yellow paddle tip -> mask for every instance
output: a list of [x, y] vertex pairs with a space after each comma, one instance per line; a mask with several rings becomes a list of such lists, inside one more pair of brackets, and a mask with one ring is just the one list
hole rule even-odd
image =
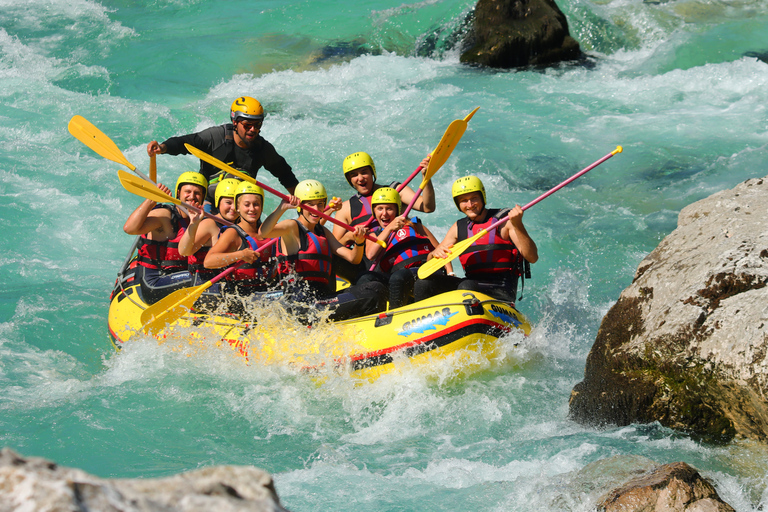
[[616, 149], [612, 152], [614, 155], [618, 153], [622, 153], [623, 151], [623, 147], [619, 145], [618, 145]]
[[478, 106], [469, 114], [464, 118], [464, 121], [467, 122], [471, 120], [471, 119], [480, 107]]

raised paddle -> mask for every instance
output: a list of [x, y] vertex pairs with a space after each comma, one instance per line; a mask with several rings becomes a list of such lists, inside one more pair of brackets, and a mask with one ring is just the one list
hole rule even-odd
[[[433, 176], [442, 166], [448, 158], [466, 130], [468, 122], [480, 107], [477, 107], [462, 120], [455, 120], [449, 125], [435, 150], [434, 150], [421, 184], [407, 207], [402, 214], [406, 218], [424, 189]], [[373, 271], [383, 255], [383, 254], [373, 262], [369, 270]], [[420, 166], [408, 179], [409, 182], [421, 168]], [[375, 220], [375, 215], [367, 222], [371, 225]], [[405, 185], [404, 184], [396, 190], [400, 192]], [[384, 246], [388, 245], [389, 240]]]
[[112, 161], [118, 163], [127, 167], [143, 179], [147, 181], [154, 182], [154, 181], [141, 172], [137, 170], [135, 166], [128, 161], [114, 142], [91, 123], [80, 115], [74, 115], [68, 123], [68, 129], [71, 134], [99, 155]]
[[[418, 277], [423, 280], [450, 261], [456, 258], [466, 251], [474, 242], [486, 234], [496, 229], [504, 224], [509, 220], [506, 216], [476, 234], [472, 237], [455, 244], [450, 249], [450, 255], [446, 258], [433, 258], [422, 265], [418, 271]], [[523, 211], [529, 208], [586, 173], [623, 150], [622, 146], [617, 146], [616, 150], [613, 151], [540, 196], [529, 203], [522, 207]]]
[[[468, 122], [480, 107], [477, 107], [462, 120], [456, 120], [451, 123], [444, 133], [438, 145], [433, 152], [424, 177], [420, 186], [403, 214], [407, 216], [426, 185], [434, 174], [439, 170], [448, 158], [466, 130]], [[409, 177], [395, 189], [400, 193], [424, 167], [419, 166]], [[368, 227], [375, 223], [375, 218], [373, 215], [364, 225]]]
[[[270, 192], [286, 201], [290, 200], [288, 196], [258, 181], [246, 174], [233, 168], [225, 163], [210, 155], [186, 143], [185, 146], [190, 153], [202, 160], [244, 180], [248, 181]], [[300, 203], [299, 207], [321, 217], [352, 232], [356, 229], [355, 228], [309, 206]], [[364, 237], [380, 245], [385, 246], [384, 242], [367, 233]]]
[[196, 206], [181, 201], [167, 194], [161, 190], [154, 184], [148, 181], [138, 179], [124, 171], [118, 169], [118, 175], [120, 182], [126, 190], [139, 196], [157, 202], [168, 202], [200, 213], [204, 216], [213, 219], [217, 222], [229, 226], [235, 225], [234, 223], [222, 218], [217, 217]]

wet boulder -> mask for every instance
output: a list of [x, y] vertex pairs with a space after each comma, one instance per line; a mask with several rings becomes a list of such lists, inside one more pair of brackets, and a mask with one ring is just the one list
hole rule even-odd
[[460, 57], [461, 62], [497, 68], [506, 68], [547, 65], [563, 61], [574, 60], [582, 57], [579, 45], [570, 35], [566, 18], [553, 0], [478, 0], [475, 10], [472, 25], [467, 39], [468, 47]]
[[632, 283], [622, 294], [603, 319], [594, 344], [587, 358], [584, 380], [573, 388], [569, 406], [571, 418], [587, 425], [623, 425], [658, 421], [665, 426], [687, 432], [696, 438], [712, 442], [727, 442], [735, 437], [768, 440], [768, 259], [768, 178], [748, 180], [731, 190], [721, 192], [686, 207], [679, 214], [678, 227], [668, 236], [640, 263]]
[[5, 447], [0, 454], [0, 510], [43, 510], [51, 512], [67, 512], [75, 510], [86, 510], [106, 512], [130, 511], [137, 512], [185, 512], [232, 511], [275, 512], [284, 511], [276, 494], [271, 476], [264, 471], [248, 466], [218, 466], [205, 468], [164, 478], [150, 479], [101, 479], [77, 469], [66, 468], [41, 458], [25, 458]]
[[649, 472], [634, 478], [609, 493], [600, 500], [596, 509], [599, 512], [638, 512], [645, 511], [668, 512], [735, 512], [731, 506], [721, 500], [714, 487], [693, 468], [684, 462], [677, 462], [660, 466]]

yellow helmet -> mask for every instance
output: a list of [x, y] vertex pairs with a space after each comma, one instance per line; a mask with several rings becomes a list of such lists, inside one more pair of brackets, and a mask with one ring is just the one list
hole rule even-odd
[[232, 103], [230, 116], [233, 124], [240, 118], [257, 121], [263, 120], [264, 116], [264, 110], [259, 101], [251, 97], [244, 96], [238, 98]]
[[[343, 162], [343, 171], [345, 176], [352, 171], [363, 167], [370, 166], [372, 170], [374, 181], [376, 180], [376, 167], [370, 155], [364, 152], [357, 152], [347, 156]], [[348, 182], [349, 178], [347, 178]]]
[[484, 186], [480, 179], [475, 176], [470, 175], [458, 179], [453, 183], [452, 190], [452, 196], [458, 209], [457, 197], [463, 194], [480, 191], [482, 195], [484, 207], [486, 203], [486, 195]]
[[228, 178], [220, 181], [217, 185], [214, 198], [215, 200], [214, 206], [218, 209], [220, 200], [222, 198], [230, 198], [235, 199], [235, 194], [237, 189], [240, 184], [240, 180], [232, 178]]
[[252, 183], [248, 181], [241, 181], [238, 185], [235, 191], [234, 196], [236, 206], [240, 195], [253, 194], [261, 196], [262, 200], [262, 206], [264, 201], [264, 193], [263, 189], [259, 186]]
[[399, 213], [402, 204], [399, 192], [395, 189], [388, 187], [381, 187], [373, 192], [371, 199], [371, 206], [373, 207], [379, 204], [396, 204]]
[[177, 179], [175, 191], [175, 196], [178, 200], [180, 192], [180, 188], [185, 184], [193, 184], [202, 187], [204, 197], [207, 192], [208, 182], [204, 175], [199, 172], [193, 171], [182, 173]]
[[[294, 194], [301, 202], [318, 200], [323, 199], [327, 199], [327, 193], [325, 187], [318, 180], [303, 180], [295, 188]], [[301, 208], [297, 208], [297, 211], [301, 211]]]

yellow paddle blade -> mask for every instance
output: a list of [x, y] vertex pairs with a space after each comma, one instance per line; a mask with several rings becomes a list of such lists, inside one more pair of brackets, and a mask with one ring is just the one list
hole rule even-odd
[[473, 243], [487, 233], [487, 230], [483, 229], [472, 237], [455, 244], [450, 248], [451, 254], [446, 258], [433, 258], [419, 267], [418, 272], [418, 276], [420, 279], [424, 279], [428, 277], [451, 261], [463, 254]]
[[170, 294], [161, 300], [145, 309], [141, 315], [141, 322], [145, 333], [156, 333], [163, 329], [166, 325], [174, 322], [189, 312], [195, 302], [206, 289], [210, 287], [213, 283], [209, 281], [201, 285], [194, 287], [180, 289]]
[[169, 202], [178, 205], [183, 203], [179, 200], [174, 198], [163, 192], [153, 183], [136, 177], [124, 171], [118, 170], [118, 176], [120, 181], [124, 188], [130, 192], [137, 195], [156, 202]]
[[462, 120], [454, 120], [446, 130], [438, 145], [433, 152], [423, 179], [420, 188], [424, 188], [433, 175], [438, 171], [447, 160], [467, 129], [467, 123], [479, 108], [478, 106]]
[[464, 118], [464, 121], [467, 122], [471, 120], [471, 119], [480, 107], [476, 107], [473, 111]]
[[193, 155], [202, 160], [223, 170], [225, 170], [231, 174], [254, 184], [258, 184], [256, 180], [248, 175], [236, 169], [207, 153], [195, 147], [185, 143], [186, 149]]
[[75, 114], [68, 124], [68, 130], [72, 135], [99, 155], [110, 160], [123, 165], [133, 171], [137, 168], [129, 162], [114, 142], [90, 122], [81, 116]]

